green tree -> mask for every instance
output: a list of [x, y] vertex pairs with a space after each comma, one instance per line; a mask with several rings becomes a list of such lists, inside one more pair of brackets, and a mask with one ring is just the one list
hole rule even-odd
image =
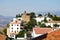
[[49, 25], [46, 27], [51, 28], [51, 26]]
[[10, 26], [9, 23], [5, 26], [8, 27]]
[[23, 30], [19, 32], [16, 36], [16, 38], [19, 37], [24, 37], [25, 31]]
[[38, 14], [38, 17], [42, 16], [42, 14]]
[[22, 15], [18, 14], [17, 13], [16, 18], [21, 17], [21, 16]]
[[58, 17], [55, 15], [51, 18], [54, 20], [60, 21], [60, 17]]
[[32, 30], [33, 26], [34, 28], [36, 24], [36, 20], [33, 19], [29, 21], [26, 25], [27, 25], [29, 30]]
[[16, 15], [16, 19], [18, 16], [19, 15]]
[[48, 12], [47, 16], [51, 18], [54, 16], [49, 13], [51, 12]]
[[6, 36], [7, 34], [7, 29], [5, 27], [3, 31]]
[[40, 27], [45, 27], [47, 26], [43, 23], [43, 25], [42, 23]]
[[38, 22], [38, 26], [41, 26], [41, 22]]
[[45, 22], [49, 22], [46, 20], [46, 16], [43, 21]]
[[34, 12], [31, 12], [30, 15], [31, 19], [36, 17]]
[[57, 24], [53, 24], [54, 27], [59, 27], [59, 25]]

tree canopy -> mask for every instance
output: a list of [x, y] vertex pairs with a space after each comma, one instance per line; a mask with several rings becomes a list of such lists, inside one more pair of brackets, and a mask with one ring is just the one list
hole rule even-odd
[[38, 17], [42, 16], [42, 14], [38, 14]]
[[28, 29], [33, 29], [31, 28], [35, 27], [36, 23], [36, 20], [33, 19], [31, 20], [26, 24], [28, 27]]
[[58, 17], [55, 15], [51, 18], [54, 20], [60, 21], [60, 17]]
[[49, 13], [51, 12], [48, 12], [47, 16], [51, 18], [54, 16]]
[[43, 21], [45, 22], [49, 22], [46, 20], [46, 16]]
[[35, 18], [36, 17], [34, 12], [31, 12], [30, 15], [31, 18]]
[[59, 25], [57, 24], [53, 24], [54, 27], [59, 27]]
[[7, 34], [7, 29], [5, 27], [3, 31], [6, 36]]
[[21, 16], [22, 15], [18, 14], [17, 13], [16, 18], [21, 17]]
[[17, 37], [24, 37], [25, 31], [23, 30], [19, 32], [16, 36]]

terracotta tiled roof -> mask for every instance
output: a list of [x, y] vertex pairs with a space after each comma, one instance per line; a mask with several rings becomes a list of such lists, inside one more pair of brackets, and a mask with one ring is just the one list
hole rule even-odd
[[55, 30], [49, 33], [48, 34], [46, 38], [44, 39], [49, 40], [60, 40], [60, 29], [56, 30]]
[[54, 30], [48, 33], [38, 37], [37, 37], [32, 40], [60, 40], [60, 29], [56, 29], [58, 30]]
[[40, 28], [36, 27], [32, 29], [34, 30], [36, 34], [44, 34], [49, 32], [53, 30], [50, 28]]
[[10, 22], [10, 24], [20, 24], [22, 22], [18, 20], [14, 21], [16, 22]]
[[0, 40], [5, 40], [6, 38], [6, 36], [5, 35], [1, 35], [0, 33]]

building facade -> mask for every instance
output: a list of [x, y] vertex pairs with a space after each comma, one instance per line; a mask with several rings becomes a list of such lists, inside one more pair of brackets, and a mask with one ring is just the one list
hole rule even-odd
[[19, 33], [21, 30], [21, 20], [19, 19], [14, 18], [13, 21], [12, 20], [9, 24], [9, 27], [7, 29], [7, 33], [8, 37], [15, 38], [15, 35]]
[[46, 18], [47, 21], [52, 21], [52, 19], [48, 17], [35, 17], [37, 18], [33, 18], [38, 22], [36, 23], [41, 22]]

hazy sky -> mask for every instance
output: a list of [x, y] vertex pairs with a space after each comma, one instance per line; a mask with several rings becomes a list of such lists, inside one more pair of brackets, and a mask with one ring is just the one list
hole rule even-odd
[[28, 12], [32, 12], [33, 10], [33, 12], [46, 11], [60, 11], [60, 0], [0, 0], [0, 15], [9, 16], [15, 16], [17, 14], [21, 13], [26, 10]]

